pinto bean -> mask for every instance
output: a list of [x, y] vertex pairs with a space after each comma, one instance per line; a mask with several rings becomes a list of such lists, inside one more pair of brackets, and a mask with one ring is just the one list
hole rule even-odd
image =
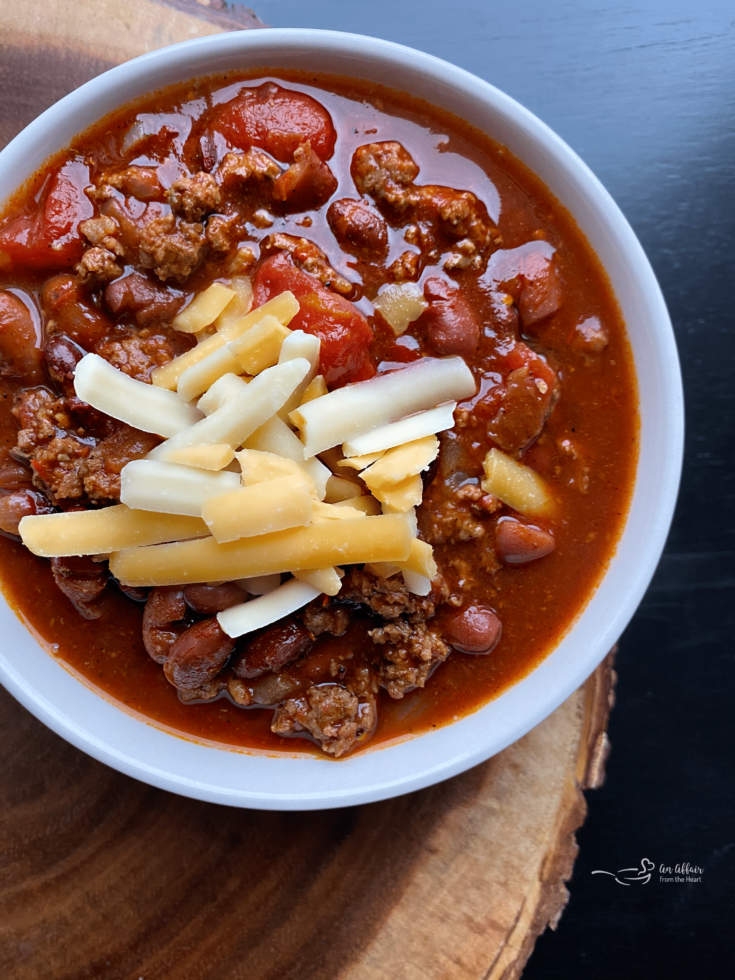
[[86, 353], [79, 345], [66, 336], [59, 334], [50, 338], [43, 351], [43, 358], [47, 373], [52, 380], [61, 387], [66, 395], [75, 395], [74, 382], [74, 375], [76, 366]]
[[143, 639], [146, 650], [153, 660], [159, 663], [165, 663], [171, 646], [187, 627], [182, 621], [186, 613], [186, 606], [183, 589], [176, 586], [154, 588], [147, 601], [143, 617], [142, 629]]
[[313, 640], [306, 628], [292, 617], [288, 618], [268, 628], [251, 642], [247, 649], [240, 654], [234, 666], [235, 673], [238, 677], [248, 679], [258, 677], [270, 671], [277, 672], [308, 651], [313, 644]]
[[52, 572], [55, 583], [85, 619], [97, 619], [100, 613], [90, 606], [103, 592], [110, 577], [106, 564], [93, 561], [89, 556], [52, 558], [51, 563]]
[[470, 355], [477, 349], [480, 333], [480, 325], [471, 306], [460, 290], [453, 287], [438, 277], [430, 277], [424, 285], [424, 295], [429, 304], [429, 308], [424, 315], [428, 322], [428, 339], [433, 349], [440, 354], [449, 354]]
[[43, 493], [29, 489], [20, 489], [0, 496], [0, 530], [13, 535], [19, 535], [18, 525], [23, 517], [38, 514], [45, 514], [53, 512], [53, 507]]
[[331, 203], [327, 213], [327, 218], [332, 231], [342, 248], [357, 253], [369, 250], [377, 259], [387, 250], [388, 242], [387, 226], [383, 218], [369, 207], [365, 202], [348, 199], [342, 199]]
[[522, 522], [516, 518], [508, 517], [500, 517], [496, 527], [496, 549], [500, 558], [508, 564], [523, 564], [545, 556], [552, 552], [555, 548], [555, 541], [553, 535], [548, 531], [535, 525]]
[[21, 377], [26, 385], [37, 385], [45, 382], [41, 361], [42, 354], [38, 346], [39, 339], [33, 318], [28, 308], [17, 296], [9, 292], [0, 292], [0, 373], [6, 376]]
[[184, 588], [184, 597], [186, 602], [194, 612], [205, 615], [212, 615], [245, 601], [247, 595], [240, 586], [234, 583], [224, 583], [219, 585], [197, 584], [189, 585]]
[[441, 621], [444, 637], [454, 648], [462, 652], [474, 654], [489, 654], [500, 639], [502, 625], [495, 612], [487, 606], [479, 605], [470, 605], [449, 616], [444, 617]]
[[64, 274], [52, 278], [44, 286], [41, 298], [42, 308], [46, 317], [46, 328], [49, 335], [64, 334], [86, 350], [92, 350], [94, 346], [112, 331], [112, 324], [106, 315], [91, 303], [76, 279], [72, 276]]
[[171, 646], [164, 667], [164, 673], [172, 685], [185, 691], [198, 689], [214, 678], [224, 665], [235, 647], [235, 641], [223, 632], [216, 618], [212, 617], [192, 625], [177, 638]]
[[289, 211], [303, 211], [315, 209], [324, 205], [337, 188], [338, 183], [328, 165], [321, 160], [313, 150], [310, 143], [306, 142], [295, 151], [293, 164], [277, 178], [273, 185], [273, 196], [275, 200], [283, 202]]

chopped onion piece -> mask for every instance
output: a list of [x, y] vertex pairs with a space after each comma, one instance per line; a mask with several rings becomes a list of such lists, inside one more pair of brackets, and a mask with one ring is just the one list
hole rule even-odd
[[424, 358], [406, 368], [337, 389], [300, 407], [291, 413], [291, 419], [299, 427], [307, 456], [314, 455], [345, 442], [350, 442], [360, 435], [428, 408], [432, 408], [449, 400], [460, 400], [474, 395], [476, 387], [473, 375], [461, 357], [450, 357], [439, 359]]
[[195, 407], [185, 404], [175, 393], [163, 390], [132, 378], [117, 369], [97, 354], [90, 353], [85, 355], [77, 364], [74, 377], [75, 390], [78, 397], [100, 411], [137, 429], [167, 437], [173, 436], [200, 420], [203, 414]]
[[382, 287], [374, 303], [374, 308], [378, 310], [391, 327], [395, 335], [401, 335], [406, 331], [411, 322], [415, 320], [428, 308], [428, 304], [424, 298], [422, 288], [412, 281], [399, 284], [389, 284]]
[[268, 594], [230, 608], [217, 614], [217, 619], [223, 631], [231, 637], [235, 638], [262, 628], [275, 622], [307, 604], [321, 593], [311, 585], [293, 578]]
[[378, 453], [433, 434], [450, 429], [454, 426], [454, 413], [457, 403], [453, 401], [433, 409], [413, 415], [390, 424], [376, 429], [343, 444], [342, 449], [346, 457], [351, 457]]

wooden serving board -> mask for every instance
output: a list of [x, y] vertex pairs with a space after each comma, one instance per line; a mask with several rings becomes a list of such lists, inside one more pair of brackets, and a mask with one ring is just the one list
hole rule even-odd
[[[615, 678], [609, 657], [582, 688], [536, 729], [491, 761], [433, 788], [379, 804], [315, 813], [264, 813], [209, 805], [152, 789], [98, 763], [56, 737], [0, 688], [0, 975], [6, 980], [237, 980], [511, 980], [520, 976], [539, 933], [559, 920], [577, 849], [574, 835], [586, 814], [583, 790], [601, 785], [607, 748], [606, 727]], [[215, 0], [30, 0], [0, 8], [0, 146], [55, 100], [104, 69], [147, 51], [191, 37], [263, 25], [246, 7], [229, 10]]]

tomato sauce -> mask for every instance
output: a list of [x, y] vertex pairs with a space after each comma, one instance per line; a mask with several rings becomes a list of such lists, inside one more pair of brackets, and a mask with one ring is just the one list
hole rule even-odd
[[[274, 127], [267, 101], [241, 90], [271, 81], [314, 99], [331, 117], [334, 134], [308, 102], [313, 149], [339, 183], [329, 200], [358, 198], [351, 170], [356, 150], [368, 143], [397, 141], [421, 168], [415, 183], [471, 191], [485, 207], [500, 239], [486, 266], [459, 268], [445, 279], [458, 286], [481, 322], [481, 347], [465, 358], [478, 379], [478, 395], [464, 403], [463, 425], [458, 424], [463, 466], [474, 478], [492, 441], [484, 428], [498, 414], [508, 373], [530, 367], [539, 392], [558, 383], [559, 396], [537, 437], [517, 454], [549, 483], [560, 506], [553, 525], [555, 550], [541, 559], [515, 565], [499, 561], [485, 537], [435, 542], [435, 554], [452, 590], [495, 611], [502, 624], [501, 642], [487, 656], [453, 652], [423, 687], [396, 701], [380, 693], [377, 728], [369, 746], [444, 725], [488, 702], [534, 668], [568, 630], [596, 588], [614, 552], [630, 502], [638, 449], [637, 384], [625, 328], [606, 273], [570, 215], [526, 167], [490, 137], [447, 113], [404, 94], [342, 78], [281, 72], [276, 76], [232, 75], [191, 82], [127, 107], [80, 136], [10, 201], [0, 233], [0, 288], [33, 298], [35, 324], [41, 332], [40, 293], [49, 275], [69, 269], [79, 260], [83, 245], [56, 204], [61, 196], [77, 200], [79, 221], [91, 216], [89, 200], [80, 190], [97, 172], [121, 163], [160, 168], [161, 179], [191, 164], [203, 112], [215, 119], [201, 153], [217, 152], [217, 139], [246, 139], [287, 162], [300, 144], [287, 129]], [[223, 696], [205, 703], [184, 703], [145, 650], [141, 636], [142, 608], [110, 584], [97, 604], [98, 619], [84, 620], [55, 585], [48, 562], [29, 553], [12, 534], [0, 537], [0, 582], [8, 601], [52, 655], [119, 704], [184, 736], [253, 749], [317, 751], [307, 739], [284, 740], [270, 731], [272, 709], [241, 708]], [[407, 250], [405, 222], [390, 220], [383, 256], [339, 250], [324, 204], [302, 212], [273, 212], [250, 223], [248, 244], [255, 256], [256, 305], [299, 280], [297, 271], [279, 279], [290, 260], [283, 251], [269, 257], [259, 248], [265, 235], [305, 236], [324, 251], [337, 274], [357, 286], [345, 297], [325, 288], [316, 294], [314, 322], [333, 324], [322, 338], [328, 384], [357, 381], [437, 352], [430, 319], [423, 316], [397, 338], [371, 305], [390, 268]], [[548, 245], [563, 301], [551, 314], [533, 319], [550, 294], [534, 295], [539, 280], [532, 266]], [[8, 376], [0, 382], [0, 438], [5, 452], [15, 447], [18, 425], [10, 409], [24, 380]], [[513, 307], [527, 313], [523, 347], [515, 343], [492, 308], [503, 289]], [[364, 621], [358, 614], [342, 637], [320, 636], [314, 650], [371, 647]], [[170, 284], [186, 296], [223, 275], [211, 256], [184, 281]], [[591, 322], [604, 327], [605, 349], [577, 343], [581, 325]], [[135, 117], [155, 135], [123, 155], [124, 140]], [[258, 106], [254, 117], [222, 110], [240, 100]], [[437, 261], [426, 260], [418, 284], [441, 271]], [[349, 343], [339, 341], [346, 321]], [[512, 250], [530, 249], [522, 260]], [[302, 329], [312, 329], [306, 311]]]

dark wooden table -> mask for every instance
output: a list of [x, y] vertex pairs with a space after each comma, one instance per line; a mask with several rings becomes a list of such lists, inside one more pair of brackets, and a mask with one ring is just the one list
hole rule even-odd
[[[570, 885], [571, 901], [556, 932], [542, 935], [523, 980], [586, 977], [602, 980], [730, 976], [735, 962], [735, 868], [733, 675], [735, 620], [735, 483], [735, 303], [735, 7], [732, 0], [647, 0], [631, 2], [499, 0], [375, 0], [360, 4], [343, 0], [252, 0], [261, 18], [272, 26], [327, 28], [369, 34], [411, 45], [460, 65], [500, 87], [545, 120], [583, 157], [615, 197], [648, 251], [668, 302], [679, 343], [686, 390], [688, 431], [682, 493], [668, 548], [648, 594], [620, 644], [618, 703], [609, 728], [613, 747], [606, 786], [590, 799], [590, 815], [579, 837], [580, 853]], [[647, 887], [623, 887], [592, 870], [638, 866], [644, 856], [655, 862], [656, 871]], [[662, 883], [658, 867], [688, 863], [704, 868], [701, 883]]]

